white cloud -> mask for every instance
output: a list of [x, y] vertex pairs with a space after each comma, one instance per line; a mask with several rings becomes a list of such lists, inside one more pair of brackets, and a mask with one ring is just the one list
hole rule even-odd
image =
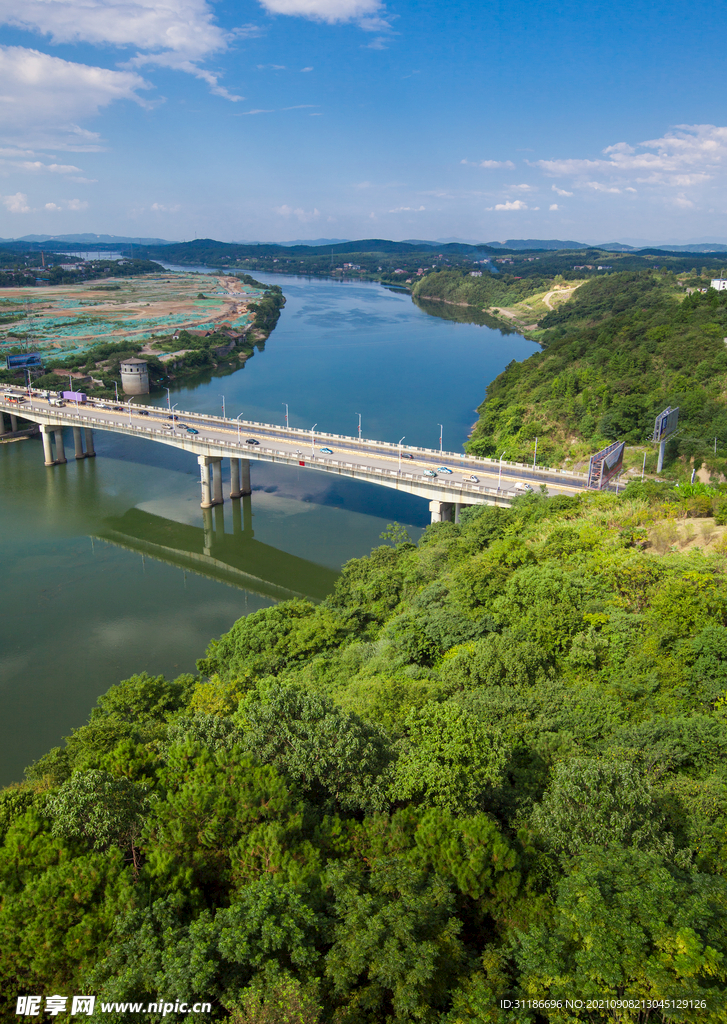
[[359, 21], [363, 20], [370, 24], [372, 19], [378, 20], [381, 14], [382, 6], [380, 0], [260, 0], [261, 6], [271, 14], [277, 14], [299, 16], [332, 24], [339, 22]]
[[561, 196], [566, 196], [568, 197], [573, 196], [573, 192], [562, 189], [553, 184], [551, 187], [554, 192]]
[[44, 172], [61, 174], [65, 175], [80, 171], [80, 168], [73, 165], [47, 164], [40, 160], [25, 160], [9, 159], [0, 157], [0, 169], [7, 172], [14, 171], [20, 171], [27, 174], [40, 173]]
[[389, 210], [388, 213], [409, 212], [421, 212], [425, 211], [425, 207], [421, 204], [419, 208], [415, 208], [407, 206], [403, 206]]
[[7, 139], [25, 139], [32, 144], [73, 150], [99, 148], [99, 137], [79, 127], [75, 121], [95, 115], [104, 107], [115, 101], [128, 100], [144, 103], [138, 93], [147, 86], [143, 78], [133, 71], [119, 71], [70, 62], [38, 51], [19, 47], [0, 47], [0, 134]]
[[206, 0], [176, 0], [172, 3], [155, 0], [45, 0], [24, 0], [21, 5], [14, 0], [0, 0], [0, 22], [48, 35], [53, 43], [87, 42], [99, 45], [134, 46], [146, 50], [169, 50], [189, 58], [200, 57], [225, 48], [227, 37], [221, 28], [214, 24], [214, 13]]
[[225, 50], [233, 37], [256, 34], [256, 26], [244, 26], [228, 33], [215, 23], [213, 9], [208, 0], [178, 0], [162, 2], [158, 0], [35, 0], [23, 0], [22, 5], [13, 0], [0, 0], [0, 22], [48, 36], [53, 43], [85, 43], [137, 48], [139, 52], [128, 62], [128, 67], [138, 67], [148, 64], [162, 65], [190, 73], [207, 82], [213, 93], [234, 101], [241, 100], [219, 84], [219, 76], [200, 67], [199, 63], [212, 54]]
[[306, 73], [311, 72], [315, 69], [311, 66], [309, 66], [301, 69], [301, 73]]
[[[693, 208], [696, 200], [707, 187], [723, 190], [727, 182], [727, 127], [707, 125], [678, 125], [659, 138], [649, 139], [634, 145], [622, 141], [606, 147], [598, 159], [567, 158], [535, 161], [533, 165], [539, 167], [547, 176], [569, 177], [575, 188], [616, 195], [626, 192], [634, 193], [638, 191], [684, 209]], [[553, 189], [558, 195], [571, 194], [553, 185]], [[685, 191], [693, 193], [691, 198]]]
[[178, 212], [180, 209], [180, 204], [170, 205], [161, 204], [156, 202], [151, 205], [151, 210], [155, 212]]
[[489, 210], [502, 211], [517, 211], [528, 210], [528, 205], [521, 200], [516, 200], [514, 201], [507, 201], [504, 203], [497, 204], [493, 207], [486, 208]]
[[26, 213], [31, 212], [28, 202], [28, 198], [26, 194], [17, 191], [16, 195], [0, 196], [0, 201], [10, 213]]
[[555, 203], [551, 204], [550, 203], [549, 210], [552, 211], [558, 211], [559, 209], [559, 205]]
[[[60, 205], [54, 202], [49, 202], [44, 204], [44, 209], [50, 212], [60, 212], [63, 210], [78, 212], [88, 209], [89, 203], [78, 199], [62, 200]], [[25, 209], [19, 212], [27, 212]]]
[[592, 189], [595, 191], [616, 194], [620, 194], [622, 190], [617, 187], [610, 187], [596, 181], [590, 181], [585, 183], [587, 187]]
[[391, 41], [390, 38], [382, 36], [378, 36], [368, 43], [363, 45], [364, 48], [375, 50], [383, 50], [388, 49]]
[[309, 109], [318, 105], [316, 104], [301, 104], [280, 108], [259, 108], [241, 112], [239, 116], [245, 116], [263, 114], [296, 110]]
[[511, 189], [516, 190], [528, 192], [535, 191], [535, 187], [528, 184], [517, 184], [519, 185], [510, 186]]
[[307, 223], [317, 219], [320, 215], [320, 211], [315, 208], [311, 211], [306, 211], [301, 208], [293, 208], [284, 203], [282, 206], [274, 208], [274, 212], [281, 216], [288, 218], [295, 217], [300, 223]]
[[478, 167], [486, 169], [496, 169], [500, 168], [509, 169], [515, 169], [515, 165], [511, 160], [501, 161], [493, 160], [469, 161], [465, 159], [462, 159], [460, 164], [465, 165]]

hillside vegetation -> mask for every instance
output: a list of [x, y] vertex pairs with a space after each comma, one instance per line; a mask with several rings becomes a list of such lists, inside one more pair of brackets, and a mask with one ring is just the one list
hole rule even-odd
[[[727, 1021], [727, 578], [727, 555], [714, 538], [713, 513], [724, 523], [724, 500], [714, 492], [632, 486], [626, 496], [524, 497], [511, 509], [468, 509], [461, 524], [435, 523], [415, 547], [398, 526], [388, 530], [389, 543], [345, 566], [334, 593], [319, 606], [296, 600], [243, 617], [201, 658], [199, 677], [132, 677], [101, 697], [88, 723], [29, 769], [28, 782], [0, 794], [0, 982], [4, 1020], [14, 1019], [16, 993], [95, 993], [97, 1021], [230, 1021], [234, 1024], [507, 1024]], [[153, 1002], [211, 1000], [211, 1014], [104, 1012], [102, 1002]], [[673, 550], [658, 531], [679, 519], [701, 526], [703, 549]], [[503, 999], [531, 1001], [503, 1010]]]
[[[624, 272], [584, 283], [570, 300], [540, 319], [542, 351], [521, 363], [512, 362], [488, 387], [478, 422], [466, 447], [477, 454], [491, 456], [506, 451], [507, 460], [532, 461], [537, 436], [539, 463], [551, 464], [581, 458], [616, 439], [632, 445], [644, 445], [653, 434], [655, 416], [669, 405], [680, 407], [680, 433], [667, 445], [667, 466], [675, 469], [678, 458], [720, 473], [727, 468], [727, 405], [725, 401], [727, 374], [727, 293], [714, 291], [686, 293], [686, 284], [667, 273]], [[647, 461], [647, 470], [656, 468], [654, 454]]]

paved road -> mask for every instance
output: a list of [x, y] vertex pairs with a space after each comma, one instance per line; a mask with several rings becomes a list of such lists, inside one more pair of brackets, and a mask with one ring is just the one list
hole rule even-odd
[[[143, 406], [136, 401], [121, 403], [94, 400], [84, 405], [68, 402], [62, 407], [53, 406], [41, 395], [7, 387], [0, 395], [0, 410], [33, 419], [34, 413], [57, 423], [78, 424], [78, 416], [95, 429], [102, 429], [105, 423], [111, 430], [132, 433], [141, 429], [155, 430], [155, 440], [172, 444], [192, 442], [224, 443], [229, 456], [263, 458], [272, 450], [278, 456], [310, 465], [312, 458], [321, 470], [339, 464], [348, 468], [356, 467], [416, 479], [421, 483], [457, 484], [467, 490], [500, 488], [503, 493], [512, 492], [517, 483], [528, 483], [535, 488], [546, 482], [549, 493], [575, 494], [586, 487], [586, 475], [528, 467], [470, 456], [407, 446], [347, 437], [317, 432], [311, 437], [311, 432], [246, 421], [237, 421], [203, 414], [175, 411], [173, 415], [164, 407]], [[11, 395], [26, 398], [19, 404], [8, 401]], [[436, 478], [425, 476], [426, 471], [436, 473]]]

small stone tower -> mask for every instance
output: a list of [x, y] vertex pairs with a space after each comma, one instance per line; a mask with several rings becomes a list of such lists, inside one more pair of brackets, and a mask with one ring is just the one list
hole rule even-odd
[[123, 392], [128, 395], [140, 395], [149, 393], [149, 384], [148, 369], [146, 361], [136, 358], [130, 358], [121, 362], [120, 369]]

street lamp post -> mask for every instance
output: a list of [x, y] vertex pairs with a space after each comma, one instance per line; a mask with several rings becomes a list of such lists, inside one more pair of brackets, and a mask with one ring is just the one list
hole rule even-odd
[[502, 464], [502, 460], [506, 452], [506, 449], [500, 457], [499, 462], [498, 488], [498, 493], [500, 490], [501, 478]]
[[398, 471], [400, 474], [401, 470], [402, 445], [403, 440], [405, 439], [405, 435], [398, 441]]
[[361, 420], [362, 418], [360, 413], [358, 413], [358, 438], [360, 442], [361, 440], [362, 433], [362, 429]]
[[535, 441], [534, 456], [533, 465], [533, 469], [535, 469], [537, 456], [537, 449], [538, 439], [536, 436]]
[[170, 396], [170, 389], [164, 386], [163, 385], [163, 389], [167, 391], [168, 401], [168, 409], [172, 408], [171, 407]]
[[226, 417], [225, 406], [225, 397], [224, 395], [220, 395], [221, 399], [222, 397], [222, 401], [223, 421]]
[[236, 418], [238, 423], [238, 445], [241, 444], [241, 436], [240, 432], [241, 430], [240, 418], [243, 414], [244, 413], [240, 413]]
[[116, 401], [118, 404], [119, 399], [118, 394], [118, 386], [117, 382], [114, 381], [114, 385], [116, 394]]
[[280, 403], [284, 405], [286, 411], [285, 415], [286, 425], [286, 430], [289, 429], [289, 421], [288, 408], [288, 404], [286, 403]]
[[311, 429], [311, 451], [312, 457], [314, 454], [314, 430], [317, 425], [317, 423], [316, 422]]
[[132, 425], [131, 414], [131, 405], [134, 396], [131, 396], [128, 401], [127, 405], [128, 405], [129, 419], [129, 423], [130, 427]]
[[440, 454], [442, 454], [443, 450], [443, 425], [439, 424], [440, 428]]
[[174, 411], [177, 407], [178, 403], [176, 403], [171, 407], [172, 419], [172, 426], [174, 430], [176, 425]]

